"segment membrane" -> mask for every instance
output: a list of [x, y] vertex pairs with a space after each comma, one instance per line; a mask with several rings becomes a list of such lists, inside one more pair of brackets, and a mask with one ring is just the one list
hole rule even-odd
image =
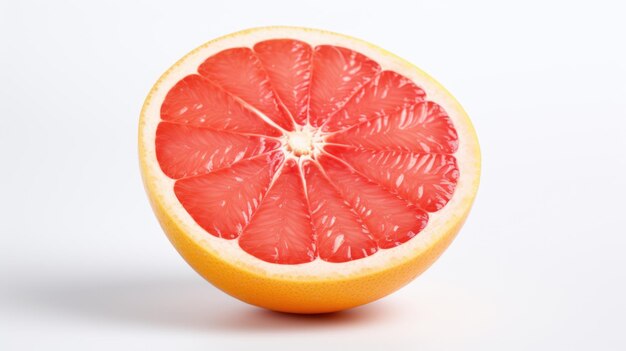
[[315, 48], [313, 59], [313, 73], [311, 86], [310, 109], [310, 122], [315, 127], [320, 127], [334, 113], [343, 107], [353, 95], [359, 91], [365, 84], [375, 78], [380, 71], [380, 67], [376, 62], [357, 52], [341, 47], [326, 45], [320, 45]]
[[161, 122], [158, 127], [156, 134], [156, 148], [157, 158], [163, 172], [171, 178], [176, 179], [208, 173], [216, 169], [228, 167], [237, 162], [266, 152], [278, 149], [281, 145], [280, 141], [266, 137], [244, 135], [166, 122]]
[[288, 39], [278, 39], [274, 40], [269, 40], [257, 43], [254, 47], [254, 51], [261, 61], [270, 78], [271, 84], [285, 106], [290, 112], [297, 124], [304, 125], [307, 120], [311, 76], [312, 50], [308, 44], [300, 41]]
[[190, 75], [178, 82], [168, 93], [161, 107], [161, 118], [166, 121], [232, 132], [259, 134], [271, 136], [280, 136], [280, 131], [270, 126], [251, 111], [247, 109], [229, 94], [219, 87], [198, 75]]
[[260, 61], [250, 48], [235, 48], [225, 50], [209, 58], [199, 66], [198, 72], [204, 77], [213, 82], [252, 106], [268, 117], [278, 125], [286, 130], [293, 130], [293, 122], [288, 113], [280, 103], [271, 85], [269, 78]]
[[243, 250], [258, 258], [268, 262], [283, 264], [298, 264], [312, 261], [317, 257], [315, 239], [310, 217], [308, 204], [306, 199], [299, 169], [294, 160], [288, 160], [282, 170], [280, 175], [263, 200], [239, 239], [239, 244]]
[[454, 153], [458, 147], [458, 135], [448, 115], [437, 103], [426, 101], [404, 109], [397, 113], [380, 117], [360, 124], [327, 137], [328, 142], [355, 146], [375, 150], [403, 150], [420, 153]]
[[430, 212], [435, 212], [443, 208], [452, 197], [459, 177], [458, 167], [454, 156], [443, 154], [420, 154], [403, 151], [375, 151], [341, 147], [328, 147], [327, 151], [343, 160], [359, 173], [388, 190], [424, 210]]
[[252, 216], [269, 189], [272, 179], [284, 157], [279, 151], [270, 154], [239, 162], [228, 168], [195, 177], [187, 178], [176, 181], [174, 191], [182, 205], [195, 221], [199, 225], [209, 233], [215, 236], [227, 239], [237, 238], [248, 224]]
[[336, 113], [323, 123], [323, 131], [328, 132], [337, 131], [379, 117], [391, 115], [418, 102], [423, 100], [425, 96], [425, 92], [411, 81], [405, 77], [391, 71], [384, 71], [367, 84], [360, 90]]
[[329, 156], [321, 156], [320, 162], [329, 178], [342, 195], [350, 204], [374, 236], [380, 248], [391, 248], [399, 245], [407, 241], [424, 229], [428, 221], [428, 214], [412, 205], [359, 174], [341, 162]]
[[312, 162], [305, 162], [303, 168], [306, 181], [308, 198], [311, 211], [311, 217], [318, 241], [318, 252], [321, 259], [331, 262], [344, 262], [365, 257], [374, 254], [378, 249], [375, 239], [363, 223], [357, 214], [332, 185], [317, 165]]

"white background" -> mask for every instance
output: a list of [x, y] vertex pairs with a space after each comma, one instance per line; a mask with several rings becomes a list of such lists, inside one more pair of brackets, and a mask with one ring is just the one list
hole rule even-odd
[[[324, 349], [447, 350], [626, 350], [626, 204], [626, 27], [622, 2], [484, 2], [366, 2], [314, 1], [303, 3], [262, 1], [243, 3], [234, 1], [156, 2], [9, 1], [0, 4], [0, 231], [0, 350], [85, 349], [320, 350]], [[140, 181], [136, 151], [137, 120], [144, 97], [159, 75], [181, 56], [209, 39], [245, 28], [273, 24], [319, 27], [356, 36], [381, 46], [417, 64], [445, 85], [462, 103], [474, 121], [482, 146], [484, 164], [481, 188], [471, 216], [457, 240], [431, 269], [404, 289], [376, 303], [337, 315], [307, 317], [271, 313], [242, 303], [223, 294], [197, 276], [176, 253], [162, 233], [150, 209]]]

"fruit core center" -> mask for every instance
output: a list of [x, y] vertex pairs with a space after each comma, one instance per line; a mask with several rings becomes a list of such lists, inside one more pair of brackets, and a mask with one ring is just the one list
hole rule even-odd
[[296, 157], [311, 155], [314, 153], [316, 146], [316, 139], [315, 134], [312, 130], [303, 129], [303, 130], [291, 132], [287, 134], [286, 139], [286, 149]]

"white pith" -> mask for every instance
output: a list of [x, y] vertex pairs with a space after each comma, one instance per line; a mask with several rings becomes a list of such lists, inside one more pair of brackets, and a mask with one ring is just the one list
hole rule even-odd
[[[143, 138], [140, 147], [147, 163], [145, 180], [152, 183], [155, 195], [162, 203], [172, 218], [189, 237], [210, 252], [237, 266], [269, 276], [286, 279], [295, 278], [322, 278], [347, 276], [366, 271], [376, 271], [404, 261], [426, 249], [444, 233], [443, 229], [461, 220], [471, 203], [478, 181], [479, 160], [475, 158], [478, 146], [472, 127], [460, 105], [443, 89], [424, 73], [401, 59], [359, 40], [327, 32], [295, 28], [270, 27], [235, 34], [208, 43], [197, 49], [170, 69], [162, 78], [157, 89], [153, 90], [145, 107], [140, 129]], [[225, 49], [235, 47], [251, 47], [259, 41], [276, 38], [289, 38], [304, 41], [313, 46], [324, 44], [346, 47], [361, 53], [378, 62], [384, 70], [392, 70], [412, 80], [426, 92], [426, 99], [437, 103], [443, 107], [451, 119], [459, 136], [459, 148], [455, 154], [460, 174], [454, 195], [447, 205], [438, 212], [430, 213], [427, 227], [415, 237], [403, 244], [392, 249], [381, 249], [370, 257], [342, 263], [329, 263], [318, 258], [312, 262], [296, 265], [284, 265], [265, 262], [243, 251], [236, 240], [226, 240], [209, 234], [196, 223], [182, 206], [174, 194], [174, 180], [166, 176], [160, 169], [155, 150], [156, 129], [160, 120], [160, 107], [168, 91], [181, 79], [190, 74], [196, 74], [198, 66], [207, 58]], [[306, 159], [313, 158], [321, 151], [324, 137], [307, 125], [295, 132], [288, 132], [282, 137], [283, 151], [288, 158]]]
[[306, 123], [304, 126], [297, 126], [295, 131], [291, 132], [284, 132], [284, 135], [281, 139], [284, 153], [286, 158], [293, 158], [298, 159], [302, 157], [307, 158], [315, 158], [321, 153], [324, 143], [323, 134], [317, 129]]

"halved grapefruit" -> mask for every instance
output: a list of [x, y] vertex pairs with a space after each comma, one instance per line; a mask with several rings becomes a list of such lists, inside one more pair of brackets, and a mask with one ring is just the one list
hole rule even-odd
[[480, 156], [476, 135], [464, 110], [444, 88], [413, 65], [381, 49], [357, 39], [325, 31], [286, 27], [269, 27], [243, 31], [213, 40], [192, 51], [169, 69], [152, 88], [142, 110], [139, 128], [139, 151], [142, 175], [153, 208], [170, 241], [189, 264], [215, 286], [243, 301], [277, 311], [313, 313], [339, 311], [379, 299], [406, 284], [434, 262], [454, 238], [468, 214], [479, 184]]

